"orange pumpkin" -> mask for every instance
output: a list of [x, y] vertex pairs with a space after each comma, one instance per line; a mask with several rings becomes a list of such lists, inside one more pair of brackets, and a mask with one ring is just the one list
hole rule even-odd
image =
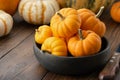
[[120, 1], [119, 1], [115, 3], [114, 3], [111, 8], [110, 13], [111, 16], [113, 20], [120, 23]]
[[80, 33], [75, 35], [76, 36], [71, 37], [68, 42], [68, 49], [71, 54], [72, 55], [76, 57], [81, 56], [86, 56], [96, 54], [99, 50], [100, 52], [101, 46], [101, 37], [100, 39], [99, 34], [98, 36], [95, 32], [88, 30], [87, 31], [83, 30], [82, 33], [80, 30]]
[[36, 28], [35, 35], [35, 40], [38, 44], [42, 44], [45, 40], [46, 38], [47, 40], [47, 38], [52, 36], [52, 32], [50, 26], [44, 25], [42, 26], [40, 26], [37, 30]]
[[67, 56], [67, 46], [65, 42], [61, 39], [57, 37], [50, 37], [46, 39], [43, 43], [41, 47], [41, 50], [50, 52], [52, 54], [58, 56]]
[[[84, 9], [79, 9], [78, 12], [80, 14], [82, 21], [81, 29], [86, 30], [91, 30], [98, 34], [99, 36], [103, 37], [106, 31], [106, 27], [104, 23], [101, 21], [99, 21], [101, 20], [96, 17], [99, 17], [100, 13], [102, 13], [103, 10], [100, 10], [96, 16], [92, 11], [91, 11], [87, 9], [83, 8]], [[102, 9], [103, 9], [103, 8], [102, 7]]]
[[0, 10], [2, 10], [12, 15], [15, 14], [15, 13], [17, 10], [18, 5], [20, 0], [0, 0]]
[[54, 36], [56, 37], [60, 37], [64, 38], [73, 36], [76, 32], [77, 34], [77, 30], [80, 28], [81, 24], [81, 19], [79, 15], [78, 14], [77, 10], [76, 10], [72, 8], [65, 8], [61, 9], [58, 13], [57, 11], [57, 14], [54, 15], [51, 20], [51, 24], [50, 25]]

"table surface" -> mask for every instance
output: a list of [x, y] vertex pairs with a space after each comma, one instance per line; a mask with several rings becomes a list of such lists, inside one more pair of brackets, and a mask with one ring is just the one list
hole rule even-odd
[[[34, 55], [33, 49], [33, 45], [35, 29], [39, 26], [29, 24], [24, 21], [21, 19], [16, 15], [14, 17], [14, 25], [12, 30], [9, 35], [0, 38], [0, 80], [98, 80], [98, 76], [99, 72], [94, 72], [86, 76], [70, 76], [57, 74], [50, 72], [47, 70], [42, 66], [40, 64], [37, 60]], [[105, 34], [105, 36], [108, 40], [110, 44], [110, 50], [111, 54], [113, 54], [117, 45], [120, 43], [120, 23], [117, 23], [113, 21], [109, 14], [110, 8], [106, 8], [108, 9], [104, 11], [100, 18], [106, 25], [107, 26], [107, 30]], [[120, 72], [118, 72], [115, 77], [114, 79], [116, 80], [120, 80]]]

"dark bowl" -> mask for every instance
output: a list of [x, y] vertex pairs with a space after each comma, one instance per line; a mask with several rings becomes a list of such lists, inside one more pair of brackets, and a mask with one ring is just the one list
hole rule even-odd
[[73, 56], [64, 57], [52, 55], [47, 52], [44, 52], [39, 49], [40, 47], [40, 45], [39, 45], [34, 42], [34, 46], [33, 47], [35, 56], [42, 66], [43, 66], [48, 70], [52, 72], [59, 73], [59, 74], [72, 75], [82, 75], [89, 74], [94, 71], [99, 70], [103, 67], [104, 67], [104, 66], [110, 58], [109, 45], [108, 41], [104, 36], [102, 39], [102, 46], [100, 52], [99, 52], [96, 54], [91, 56], [79, 57], [71, 57]]

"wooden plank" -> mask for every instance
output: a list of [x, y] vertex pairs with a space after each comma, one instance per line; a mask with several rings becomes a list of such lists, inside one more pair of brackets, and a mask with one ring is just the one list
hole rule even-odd
[[[33, 53], [33, 34], [34, 36], [33, 32], [32, 35], [30, 32], [30, 34], [25, 40], [20, 43], [22, 44], [20, 44], [10, 51], [9, 54], [8, 54], [1, 59], [0, 62], [0, 80], [14, 80], [12, 79], [17, 80], [38, 80], [43, 77], [46, 73], [46, 70], [42, 67], [40, 66]], [[23, 75], [20, 73], [24, 73]], [[38, 79], [35, 79], [36, 78]]]
[[44, 70], [44, 66], [43, 68], [37, 61], [33, 63], [31, 64], [33, 65], [31, 65], [26, 69], [14, 77], [12, 80], [42, 80], [42, 79], [46, 74], [47, 72], [45, 68]]
[[48, 73], [47, 74], [43, 79], [44, 80], [97, 80], [98, 78], [97, 77], [97, 73], [95, 72], [89, 75], [83, 76], [84, 75], [75, 76], [61, 75], [50, 72]]
[[0, 59], [6, 55], [7, 53], [19, 44], [27, 37], [34, 31], [34, 26], [26, 23], [24, 22], [19, 22], [21, 23], [14, 24], [14, 26], [10, 34], [4, 37], [1, 37], [0, 40]]

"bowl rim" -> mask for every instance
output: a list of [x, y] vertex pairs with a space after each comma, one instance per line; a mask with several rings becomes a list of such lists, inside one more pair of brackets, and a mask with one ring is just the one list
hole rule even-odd
[[46, 55], [58, 58], [66, 58], [73, 59], [77, 59], [82, 58], [80, 59], [85, 58], [89, 58], [94, 57], [100, 55], [106, 51], [109, 50], [110, 46], [109, 47], [109, 43], [107, 39], [108, 38], [103, 37], [101, 39], [103, 38], [103, 40], [104, 38], [107, 43], [106, 48], [101, 51], [98, 52], [98, 53], [91, 55], [85, 56], [81, 56], [75, 57], [71, 56], [67, 57], [69, 56], [59, 56], [53, 55], [50, 53], [46, 51], [44, 52], [42, 50], [41, 51], [37, 45], [37, 44], [34, 39], [34, 46], [32, 47], [36, 47], [40, 52], [41, 53], [43, 53]]

